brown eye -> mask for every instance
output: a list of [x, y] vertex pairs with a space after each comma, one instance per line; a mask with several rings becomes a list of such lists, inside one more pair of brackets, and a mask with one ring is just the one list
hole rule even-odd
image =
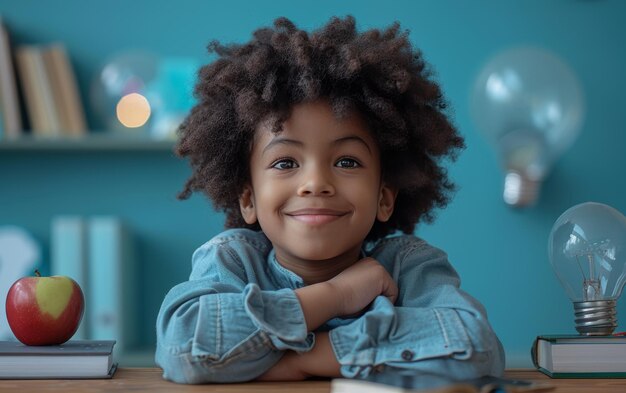
[[336, 164], [336, 166], [343, 168], [356, 168], [361, 166], [356, 160], [349, 158], [341, 158]]
[[282, 159], [280, 160], [275, 162], [271, 167], [277, 169], [281, 170], [285, 170], [297, 168], [298, 166], [296, 162], [290, 159]]

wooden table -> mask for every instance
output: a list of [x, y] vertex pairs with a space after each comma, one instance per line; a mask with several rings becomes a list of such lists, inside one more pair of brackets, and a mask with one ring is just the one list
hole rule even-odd
[[[4, 393], [15, 392], [23, 393], [38, 392], [129, 392], [140, 392], [144, 391], [152, 393], [167, 392], [239, 393], [249, 392], [270, 393], [279, 392], [316, 393], [328, 393], [330, 389], [330, 380], [319, 380], [300, 382], [260, 382], [240, 384], [202, 385], [180, 385], [163, 380], [161, 376], [161, 370], [157, 368], [121, 368], [116, 373], [113, 379], [103, 380], [0, 380], [0, 392]], [[551, 384], [557, 388], [551, 392], [562, 393], [619, 393], [626, 393], [626, 379], [551, 379], [535, 370], [509, 370], [505, 373], [508, 378], [538, 381]]]

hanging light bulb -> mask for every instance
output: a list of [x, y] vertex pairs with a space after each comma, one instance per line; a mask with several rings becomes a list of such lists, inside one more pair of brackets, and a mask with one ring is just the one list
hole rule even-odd
[[587, 202], [573, 207], [564, 212], [556, 221], [552, 228], [549, 238], [548, 251], [551, 264], [565, 291], [574, 304], [576, 328], [579, 333], [585, 335], [610, 335], [617, 326], [615, 306], [626, 281], [626, 217], [612, 207], [598, 203]]
[[546, 50], [535, 48], [515, 48], [501, 53], [490, 60], [485, 66], [478, 77], [471, 96], [471, 114], [478, 128], [497, 149], [500, 161], [506, 172], [503, 196], [506, 203], [512, 206], [521, 207], [533, 204], [537, 199], [541, 183], [547, 175], [554, 161], [574, 142], [580, 131], [584, 112], [583, 93], [579, 82], [572, 70], [560, 59]]

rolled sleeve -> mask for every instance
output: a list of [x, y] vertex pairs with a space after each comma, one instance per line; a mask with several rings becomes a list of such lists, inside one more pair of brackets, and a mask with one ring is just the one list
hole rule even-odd
[[245, 310], [254, 325], [259, 329], [267, 333], [274, 347], [279, 350], [310, 351], [314, 345], [314, 334], [307, 332], [307, 327], [304, 315], [299, 301], [293, 290], [289, 289], [267, 292], [261, 291], [257, 285], [247, 285], [243, 293]]
[[422, 242], [416, 245], [404, 242], [405, 250], [399, 260], [386, 266], [398, 284], [400, 295], [395, 305], [383, 296], [378, 296], [364, 315], [348, 324], [330, 330], [331, 345], [345, 377], [362, 378], [389, 367], [453, 375], [457, 378], [474, 378], [486, 375], [502, 376], [504, 365], [504, 354], [501, 344], [488, 323], [483, 306], [459, 288], [460, 282], [458, 276], [448, 261], [445, 253]]
[[381, 365], [385, 365], [403, 368], [423, 368], [427, 359], [445, 358], [466, 359], [472, 356], [472, 345], [458, 313], [452, 309], [438, 309], [394, 307], [386, 297], [378, 297], [372, 305], [372, 309], [351, 324], [332, 329], [330, 336], [333, 349], [342, 368], [342, 374], [347, 377], [363, 377], [368, 375], [372, 370]]
[[252, 380], [271, 368], [282, 356], [285, 350], [308, 351], [314, 346], [314, 335], [307, 332], [305, 319], [299, 301], [292, 289], [261, 290], [259, 285], [245, 281], [245, 275], [254, 271], [254, 267], [244, 266], [232, 250], [224, 250], [224, 245], [211, 245], [196, 253], [191, 279], [176, 286], [166, 295], [157, 318], [157, 349], [155, 357], [156, 363], [163, 368], [164, 378], [181, 383], [240, 382]]

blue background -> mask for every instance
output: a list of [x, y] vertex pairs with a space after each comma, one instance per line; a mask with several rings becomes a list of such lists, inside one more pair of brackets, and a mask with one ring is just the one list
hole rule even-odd
[[[60, 41], [66, 45], [79, 79], [83, 100], [87, 101], [89, 86], [101, 65], [114, 54], [127, 49], [146, 49], [164, 56], [184, 56], [207, 62], [206, 45], [211, 39], [240, 42], [248, 40], [253, 30], [285, 15], [305, 29], [320, 27], [333, 15], [354, 14], [361, 29], [386, 26], [396, 20], [409, 31], [411, 39], [437, 71], [437, 78], [454, 110], [455, 120], [468, 145], [449, 172], [460, 188], [454, 199], [433, 224], [420, 226], [416, 233], [446, 251], [463, 279], [462, 286], [486, 306], [493, 326], [506, 348], [508, 367], [530, 366], [529, 348], [536, 334], [574, 333], [572, 306], [551, 270], [547, 256], [547, 238], [553, 222], [568, 207], [586, 201], [602, 202], [626, 212], [626, 178], [624, 174], [626, 135], [623, 117], [626, 86], [625, 2], [619, 0], [487, 1], [279, 1], [263, 2], [241, 1], [216, 2], [183, 0], [171, 1], [140, 0], [74, 1], [0, 0], [0, 14], [11, 32], [14, 44], [43, 44]], [[142, 279], [137, 283], [140, 292], [142, 345], [149, 347], [155, 342], [154, 323], [160, 303], [168, 289], [189, 276], [191, 255], [195, 248], [222, 230], [223, 219], [202, 196], [180, 203], [175, 197], [189, 173], [189, 168], [169, 151], [138, 152], [108, 151], [102, 152], [0, 151], [0, 223], [26, 226], [43, 245], [47, 264], [50, 218], [58, 214], [116, 214], [127, 220], [136, 235]], [[581, 136], [554, 167], [536, 207], [512, 211], [501, 201], [502, 175], [494, 152], [469, 119], [469, 96], [474, 79], [489, 57], [506, 48], [527, 44], [545, 47], [563, 58], [581, 78], [588, 108]], [[86, 103], [90, 129], [103, 129]], [[626, 300], [618, 304], [618, 318], [626, 319]]]

